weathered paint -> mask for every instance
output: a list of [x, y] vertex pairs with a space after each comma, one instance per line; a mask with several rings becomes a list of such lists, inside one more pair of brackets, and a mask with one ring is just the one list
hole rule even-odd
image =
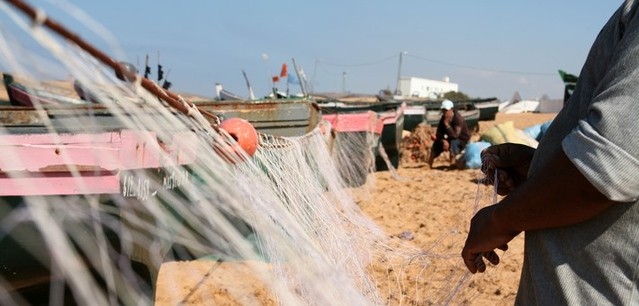
[[69, 172], [29, 173], [27, 172], [11, 173], [0, 176], [0, 196], [60, 195], [116, 193], [120, 193], [120, 181], [117, 173], [111, 172], [97, 171], [99, 172], [80, 172], [76, 178]]
[[346, 113], [342, 114], [338, 113], [321, 115], [323, 119], [331, 123], [332, 129], [337, 132], [372, 132], [379, 135], [382, 133], [383, 125], [384, 125], [383, 121], [378, 114], [372, 111], [365, 111], [367, 112], [355, 113]]
[[[118, 132], [109, 132], [93, 134], [36, 134], [0, 135], [0, 150], [6, 154], [0, 161], [0, 195], [64, 195], [77, 194], [120, 193], [120, 173], [124, 170], [161, 168], [171, 164], [181, 165], [193, 163], [197, 155], [192, 145], [196, 142], [194, 133], [184, 132], [176, 133], [170, 143], [159, 145], [154, 132], [123, 130]], [[170, 157], [167, 161], [165, 153]]]
[[262, 101], [219, 101], [193, 102], [197, 107], [215, 114], [224, 119], [239, 117], [248, 121], [255, 127], [258, 132], [275, 136], [301, 136], [313, 130], [319, 121], [320, 115], [319, 109], [315, 103], [305, 100], [266, 100]]

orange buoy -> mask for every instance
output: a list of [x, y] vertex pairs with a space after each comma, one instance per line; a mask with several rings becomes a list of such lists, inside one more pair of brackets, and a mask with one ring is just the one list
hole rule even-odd
[[[255, 128], [246, 120], [239, 118], [230, 118], [223, 121], [222, 122], [219, 127], [227, 133], [236, 141], [240, 148], [242, 148], [248, 156], [252, 156], [256, 152], [259, 141], [258, 134]], [[235, 152], [238, 156], [237, 152]]]

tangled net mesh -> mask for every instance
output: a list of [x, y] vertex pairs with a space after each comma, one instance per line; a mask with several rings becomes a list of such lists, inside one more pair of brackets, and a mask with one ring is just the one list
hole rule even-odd
[[[44, 92], [73, 96], [49, 80], [59, 79], [62, 70], [102, 103], [58, 106], [48, 106], [35, 99], [31, 109], [8, 106], [2, 110], [0, 133], [1, 156], [0, 241], [4, 256], [0, 254], [0, 302], [4, 304], [42, 303], [61, 304], [69, 300], [86, 305], [178, 304], [196, 300], [236, 304], [266, 303], [292, 305], [446, 304], [469, 300], [459, 290], [469, 276], [459, 268], [458, 254], [450, 254], [449, 245], [459, 243], [456, 235], [444, 237], [426, 250], [387, 235], [361, 211], [353, 197], [356, 187], [371, 183], [370, 174], [374, 169], [374, 151], [380, 139], [375, 133], [333, 134], [329, 123], [323, 122], [304, 135], [289, 138], [260, 134], [258, 151], [249, 157], [235, 147], [235, 141], [214, 127], [218, 123], [191, 107], [187, 114], [176, 111], [136, 82], [125, 82], [115, 77], [112, 71], [75, 45], [27, 19], [5, 3], [0, 3], [0, 10], [7, 18], [0, 19], [0, 69], [11, 72], [32, 95]], [[114, 40], [86, 16], [66, 2], [61, 10], [91, 29], [113, 49], [113, 53], [122, 56]], [[159, 280], [192, 279], [194, 286], [178, 289]], [[206, 280], [215, 282], [215, 290], [197, 290]], [[443, 280], [429, 277], [447, 269]], [[191, 268], [203, 264], [207, 273]], [[173, 263], [179, 269], [163, 269]]]

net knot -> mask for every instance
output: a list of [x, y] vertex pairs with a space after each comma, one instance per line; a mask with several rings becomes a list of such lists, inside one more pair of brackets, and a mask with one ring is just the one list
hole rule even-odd
[[42, 26], [47, 19], [47, 15], [46, 12], [41, 9], [37, 8], [39, 9], [35, 9], [35, 15], [32, 22], [31, 26], [34, 28]]

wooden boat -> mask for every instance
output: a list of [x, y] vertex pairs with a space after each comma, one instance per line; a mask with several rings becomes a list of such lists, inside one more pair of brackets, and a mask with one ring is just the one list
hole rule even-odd
[[246, 100], [246, 98], [231, 92], [224, 89], [222, 89], [218, 94], [218, 100], [221, 101], [237, 101]]
[[217, 101], [235, 101], [250, 100], [247, 98], [242, 96], [235, 93], [229, 91], [223, 88], [222, 84], [218, 83], [217, 82], [215, 87], [216, 91], [216, 97], [215, 97]]
[[426, 117], [426, 108], [424, 105], [407, 102], [406, 107], [404, 113], [404, 127], [403, 125], [404, 130], [412, 132], [419, 124], [423, 123]]
[[528, 113], [539, 112], [540, 105], [540, 101], [536, 100], [522, 100], [518, 101], [512, 101], [505, 105], [500, 105], [500, 112], [505, 114], [524, 113]]
[[[162, 136], [154, 131], [129, 128], [109, 109], [97, 104], [83, 105], [43, 105], [40, 109], [18, 106], [0, 106], [0, 124], [4, 132], [0, 137], [0, 146], [5, 154], [0, 161], [0, 219], [7, 220], [26, 209], [25, 202], [40, 201], [53, 205], [58, 209], [76, 213], [87, 213], [92, 209], [88, 202], [92, 201], [101, 208], [91, 211], [99, 218], [112, 219], [127, 214], [144, 215], [144, 208], [157, 200], [155, 194], [176, 191], [190, 182], [189, 164], [193, 163], [197, 155], [193, 145], [195, 135], [191, 130], [175, 127], [168, 127], [162, 131]], [[17, 226], [9, 228], [0, 238], [0, 275], [3, 279], [3, 289], [19, 292], [29, 298], [29, 292], [56, 280], [56, 274], [51, 271], [54, 261], [49, 244], [44, 239], [36, 225], [31, 222], [18, 222]], [[122, 222], [116, 229], [106, 224], [90, 230], [81, 220], [68, 219], [64, 225], [81, 229], [73, 232], [74, 240], [96, 245], [90, 248], [98, 249], [101, 237], [120, 254], [129, 259], [142, 278], [151, 284], [160, 267], [141, 256], [119, 248], [121, 232], [130, 235], [137, 233], [144, 235], [141, 229], [129, 228]], [[136, 248], [151, 250], [152, 246], [136, 240]], [[153, 118], [158, 114], [142, 111], [138, 115]], [[149, 253], [162, 259], [169, 253]], [[85, 249], [78, 254], [90, 257]], [[130, 212], [121, 208], [130, 207]], [[150, 284], [148, 288], [152, 294], [152, 288]], [[173, 195], [180, 198], [179, 192]], [[121, 203], [131, 204], [125, 207]]]
[[485, 99], [480, 99], [465, 101], [473, 103], [474, 107], [480, 110], [479, 121], [486, 121], [495, 120], [496, 115], [499, 110], [499, 106], [502, 102], [495, 98], [489, 98]]
[[[380, 117], [383, 123], [383, 128], [380, 141], [383, 149], [386, 156], [378, 153], [376, 157], [376, 170], [389, 170], [389, 166], [397, 168], [399, 166], [400, 152], [400, 147], [404, 122], [404, 112], [405, 104], [401, 102], [360, 102], [356, 101], [350, 102], [344, 102], [332, 100], [318, 100], [318, 104], [323, 114], [335, 114], [360, 113], [370, 111], [376, 112]], [[386, 161], [388, 158], [390, 165]]]
[[[295, 95], [289, 95], [274, 88], [270, 94], [260, 99], [255, 99], [254, 94], [246, 73], [242, 70], [250, 96], [246, 98], [224, 89], [221, 83], [215, 83], [216, 96], [215, 100], [203, 101], [193, 100], [198, 108], [214, 113], [222, 118], [229, 118], [238, 117], [247, 120], [260, 132], [276, 136], [301, 136], [313, 130], [321, 120], [321, 112], [315, 101], [305, 94]], [[283, 71], [286, 71], [286, 65], [283, 65]], [[299, 71], [295, 70], [299, 77]]]
[[[0, 125], [6, 133], [0, 135], [0, 145], [6, 157], [13, 153], [17, 158], [0, 158], [0, 219], [13, 215], [25, 200], [34, 197], [53, 202], [60, 202], [60, 198], [94, 196], [100, 204], [108, 206], [118, 214], [114, 202], [128, 202], [130, 207], [145, 207], [150, 204], [132, 204], [137, 202], [156, 201], [153, 196], [159, 192], [175, 192], [175, 197], [180, 198], [181, 189], [193, 179], [188, 166], [197, 159], [192, 143], [197, 141], [194, 131], [172, 127], [162, 133], [172, 136], [159, 138], [154, 131], [130, 129], [111, 110], [104, 105], [95, 103], [69, 104], [50, 103], [41, 105], [42, 109], [26, 106], [0, 106]], [[221, 120], [236, 117], [240, 117], [254, 123], [257, 131], [275, 136], [302, 136], [316, 127], [321, 118], [319, 107], [310, 100], [277, 101], [198, 102], [197, 106], [202, 110], [220, 115]], [[55, 281], [45, 255], [50, 251], [36, 229], [26, 225], [16, 228], [0, 238], [0, 263], [4, 268], [0, 275], [10, 285], [7, 289], [19, 292], [27, 292]], [[172, 249], [165, 253], [156, 253], [143, 257], [127, 254], [136, 270], [147, 283], [149, 295], [160, 267], [147, 260], [149, 256], [158, 258], [171, 257]], [[109, 245], [119, 245], [121, 234], [105, 227]], [[86, 231], [78, 234], [85, 241], [97, 241], [96, 232]], [[153, 118], [154, 112], [143, 113], [135, 116]], [[136, 229], [122, 228], [129, 235]], [[153, 249], [148, 245], [140, 245], [139, 249]], [[34, 96], [26, 96], [31, 102]], [[33, 92], [27, 89], [24, 94]]]
[[[329, 143], [329, 150], [331, 150], [337, 168], [346, 185], [352, 187], [358, 187], [364, 184], [373, 165], [384, 126], [384, 121], [378, 113], [371, 111], [363, 111], [365, 112], [337, 113], [323, 114], [321, 118], [331, 124], [331, 140]], [[343, 146], [341, 141], [346, 142]]]
[[[190, 118], [195, 107], [203, 114], [208, 113], [206, 103], [197, 106], [132, 74], [94, 48], [85, 48], [107, 65], [124, 74], [126, 80], [134, 80], [163, 102], [155, 106], [148, 104], [119, 106], [88, 103], [79, 105], [46, 103], [38, 97], [26, 95], [35, 106], [7, 106], [0, 109], [0, 145], [3, 149], [3, 157], [0, 162], [0, 217], [3, 221], [3, 232], [0, 236], [0, 259], [3, 299], [14, 295], [14, 291], [22, 291], [19, 298], [44, 297], [44, 300], [17, 300], [17, 304], [45, 304], [51, 296], [55, 298], [69, 283], [80, 292], [80, 304], [148, 304], [153, 292], [152, 285], [140, 289], [148, 294], [147, 300], [140, 297], [136, 281], [140, 279], [152, 283], [164, 258], [187, 259], [213, 254], [212, 249], [220, 247], [206, 241], [205, 233], [193, 232], [195, 224], [188, 222], [187, 216], [199, 212], [189, 206], [179, 212], [177, 203], [193, 205], [200, 201], [205, 205], [218, 203], [219, 198], [209, 199], [205, 191], [195, 201], [187, 195], [194, 190], [193, 181], [203, 181], [204, 176], [193, 178], [204, 167], [196, 162], [217, 154], [219, 142], [200, 143], [212, 137], [223, 138], [224, 134], [213, 133], [221, 128], [218, 116], [206, 118], [217, 126], [204, 130], [206, 123], [201, 117]], [[259, 112], [274, 122], [288, 116], [313, 121], [319, 109], [307, 101], [285, 104], [295, 106], [298, 111], [285, 111], [275, 106], [275, 113]], [[274, 109], [270, 103], [236, 103], [226, 113], [227, 118], [243, 115], [241, 109]], [[33, 288], [55, 281], [53, 294], [33, 294]], [[55, 22], [41, 17], [38, 22], [64, 33], [70, 33]], [[197, 247], [186, 249], [172, 238], [182, 235]], [[33, 18], [37, 15], [34, 9], [16, 1], [17, 7]], [[288, 123], [283, 126], [309, 129], [310, 124]], [[76, 45], [87, 46], [85, 42], [76, 43], [77, 35], [67, 35]], [[236, 225], [233, 220], [205, 220]], [[158, 211], [162, 211], [161, 218], [153, 218]], [[111, 272], [124, 269], [121, 276]], [[217, 104], [210, 108], [222, 112]], [[230, 167], [221, 166], [220, 172]], [[61, 304], [68, 301], [53, 300]], [[163, 109], [167, 104], [173, 109]]]
[[391, 166], [395, 168], [399, 168], [401, 142], [404, 122], [404, 112], [405, 104], [401, 103], [395, 108], [391, 108], [378, 114], [380, 115], [384, 124], [384, 128], [382, 132], [381, 141], [384, 150], [376, 159], [376, 170], [389, 170]]
[[255, 127], [257, 131], [266, 134], [277, 136], [301, 136], [313, 130], [321, 120], [321, 113], [318, 105], [311, 100], [307, 99], [277, 99], [275, 100], [248, 100], [220, 101], [196, 101], [192, 102], [199, 108], [211, 112], [223, 119], [239, 117], [248, 121]]
[[13, 76], [9, 74], [3, 73], [3, 82], [7, 92], [11, 105], [32, 106], [35, 104], [48, 105], [60, 105], [67, 104], [74, 105], [89, 104], [90, 102], [60, 94], [57, 94], [46, 90], [30, 87], [15, 80]]
[[[420, 124], [425, 122], [433, 126], [437, 125], [439, 118], [439, 108], [442, 101], [432, 100], [422, 100], [409, 99], [405, 100], [406, 106], [404, 113], [404, 130], [412, 131]], [[494, 120], [497, 112], [499, 111], [499, 101], [494, 98], [486, 99], [474, 99], [465, 101], [455, 102], [455, 106], [460, 112], [467, 122], [471, 130], [478, 130], [478, 121], [485, 120]], [[476, 115], [474, 110], [478, 110], [480, 114]]]
[[[419, 123], [427, 123], [433, 127], [437, 126], [441, 117], [441, 101], [429, 100], [416, 100], [411, 101], [406, 101], [406, 112], [412, 113], [404, 123], [404, 129], [411, 131], [416, 128]], [[455, 107], [464, 118], [468, 126], [471, 131], [477, 131], [479, 128], [478, 122], [480, 117], [480, 110], [476, 108], [474, 102], [466, 101], [468, 102], [454, 102]]]
[[[321, 119], [319, 107], [310, 99], [278, 99], [276, 100], [258, 100], [250, 101], [244, 100], [222, 101], [198, 101], [193, 102], [199, 108], [212, 113], [223, 119], [239, 117], [248, 121], [256, 128], [258, 132], [275, 136], [302, 136], [315, 128]], [[15, 80], [9, 75], [5, 74], [4, 78], [11, 105], [32, 106], [35, 102], [44, 105], [89, 105], [95, 103], [71, 97], [55, 94], [46, 90], [31, 88]]]
[[[0, 107], [0, 146], [4, 155], [0, 160], [0, 218], [4, 223], [0, 238], [0, 277], [2, 281], [3, 302], [22, 304], [46, 304], [51, 297], [73, 287], [73, 296], [80, 301], [54, 300], [61, 304], [73, 303], [102, 305], [111, 304], [140, 304], [153, 299], [153, 287], [162, 262], [170, 258], [202, 256], [196, 252], [173, 252], [180, 241], [173, 235], [159, 235], [152, 212], [164, 211], [165, 218], [162, 222], [177, 232], [191, 230], [193, 225], [186, 222], [187, 214], [176, 212], [172, 203], [190, 203], [184, 190], [193, 184], [190, 166], [200, 159], [200, 148], [213, 149], [225, 161], [225, 153], [234, 154], [234, 148], [227, 152], [223, 142], [210, 141], [203, 146], [201, 140], [213, 137], [193, 122], [205, 123], [201, 117], [191, 119], [192, 104], [136, 75], [56, 22], [45, 17], [40, 22], [91, 54], [127, 80], [133, 80], [164, 103], [153, 106], [146, 104], [101, 104], [68, 102], [63, 97], [17, 84], [5, 75], [4, 79], [12, 105]], [[12, 5], [32, 18], [36, 17], [36, 10], [23, 2], [11, 1]], [[126, 275], [114, 276], [113, 271], [124, 269]], [[50, 287], [58, 290], [49, 294]], [[208, 114], [213, 122], [214, 115]]]
[[[181, 188], [187, 186], [193, 177], [188, 167], [198, 158], [192, 144], [197, 141], [194, 131], [172, 127], [163, 133], [171, 136], [161, 138], [152, 131], [129, 129], [121, 120], [122, 114], [115, 116], [112, 110], [101, 104], [90, 103], [81, 105], [61, 104], [42, 105], [42, 109], [23, 106], [0, 106], [0, 125], [6, 133], [0, 135], [0, 145], [5, 155], [14, 154], [20, 158], [0, 158], [0, 219], [13, 215], [25, 200], [34, 197], [50, 202], [60, 202], [60, 198], [73, 197], [81, 198], [94, 196], [100, 204], [110, 207], [107, 211], [120, 215], [114, 202], [127, 202], [129, 207], [148, 207], [140, 202], [155, 201], [154, 195], [161, 192], [172, 192], [177, 199], [181, 197]], [[275, 136], [301, 136], [314, 129], [321, 120], [319, 107], [310, 100], [283, 101], [199, 102], [195, 104], [202, 110], [220, 114], [220, 119], [240, 117], [254, 123], [258, 131]], [[0, 265], [5, 267], [0, 276], [10, 284], [6, 289], [22, 293], [44, 286], [55, 280], [46, 257], [50, 250], [36, 228], [21, 226], [0, 237]], [[166, 252], [151, 254], [145, 257], [127, 254], [136, 270], [147, 283], [149, 295], [160, 267], [145, 259], [149, 257], [159, 258], [171, 257], [174, 252], [172, 248]], [[104, 227], [109, 245], [119, 246], [122, 234]], [[85, 231], [77, 235], [87, 241], [97, 241], [95, 232]], [[154, 112], [136, 114], [136, 118], [144, 117], [153, 118]], [[151, 245], [141, 245], [136, 249], [151, 250]], [[127, 236], [137, 229], [123, 228]], [[80, 205], [88, 210], [89, 205]]]

